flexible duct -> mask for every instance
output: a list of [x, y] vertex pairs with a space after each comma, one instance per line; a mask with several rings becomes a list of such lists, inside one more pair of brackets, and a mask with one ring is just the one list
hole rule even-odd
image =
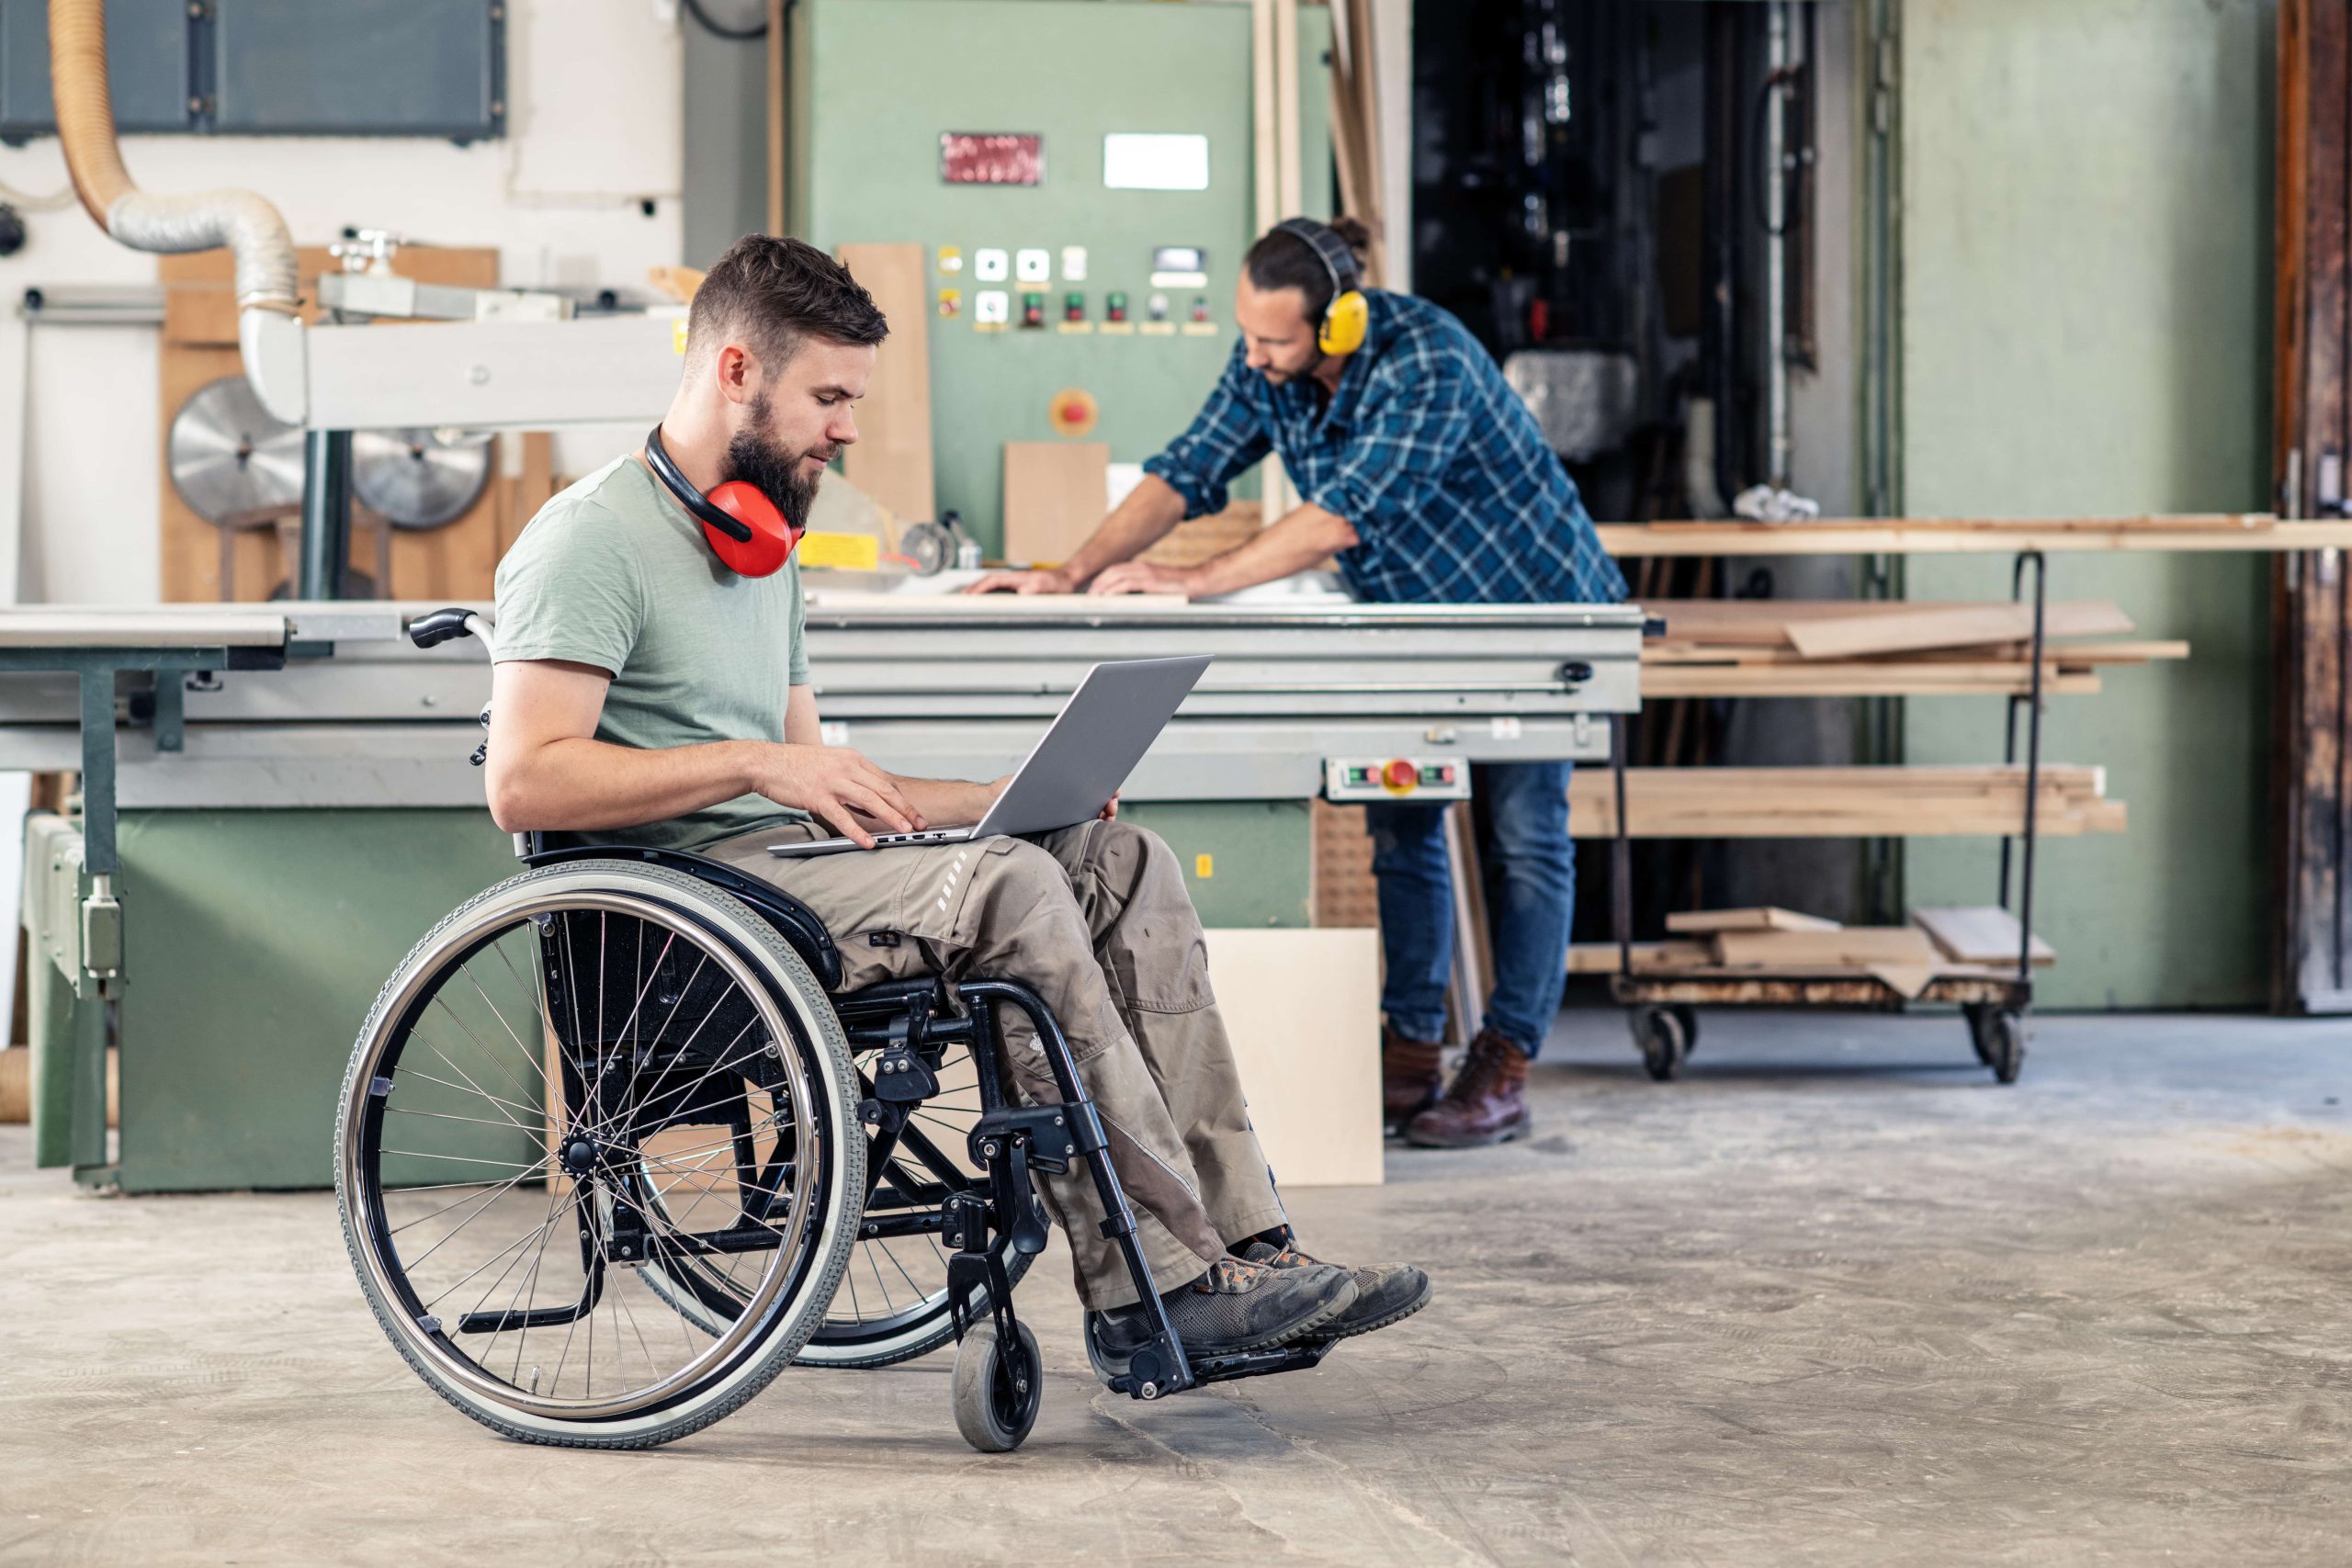
[[107, 82], [104, 0], [49, 0], [51, 70], [59, 135], [74, 186], [85, 209], [107, 233], [132, 249], [162, 253], [193, 252], [226, 245], [234, 256], [241, 345], [248, 378], [266, 409], [283, 421], [301, 423], [306, 412], [300, 330], [297, 251], [280, 213], [266, 200], [249, 190], [218, 189], [182, 197], [143, 194], [132, 183], [119, 155]]

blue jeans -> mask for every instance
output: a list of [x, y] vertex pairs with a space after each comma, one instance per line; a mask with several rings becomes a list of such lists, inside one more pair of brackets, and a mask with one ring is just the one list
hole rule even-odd
[[[1481, 855], [1497, 982], [1486, 1010], [1486, 1028], [1537, 1055], [1561, 1003], [1574, 898], [1574, 852], [1567, 829], [1566, 793], [1571, 762], [1480, 763], [1474, 771], [1474, 787], [1486, 801], [1487, 822]], [[1418, 1041], [1441, 1039], [1455, 933], [1443, 805], [1398, 803], [1368, 806], [1385, 966], [1383, 1008], [1393, 1029]]]

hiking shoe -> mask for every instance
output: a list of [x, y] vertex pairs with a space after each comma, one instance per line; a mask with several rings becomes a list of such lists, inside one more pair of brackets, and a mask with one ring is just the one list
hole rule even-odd
[[[1309, 1339], [1334, 1340], [1374, 1331], [1407, 1318], [1428, 1304], [1433, 1292], [1431, 1282], [1421, 1269], [1405, 1265], [1361, 1266], [1347, 1270], [1356, 1291], [1352, 1305], [1305, 1337]], [[1250, 1261], [1278, 1270], [1340, 1268], [1318, 1261], [1288, 1245], [1279, 1247], [1262, 1240], [1250, 1243], [1241, 1254]]]
[[[1171, 1327], [1190, 1359], [1275, 1348], [1308, 1337], [1355, 1304], [1356, 1286], [1347, 1270], [1315, 1264], [1276, 1269], [1230, 1255], [1219, 1258], [1196, 1280], [1162, 1295]], [[1149, 1341], [1146, 1315], [1138, 1307], [1086, 1313], [1085, 1337], [1090, 1361], [1105, 1381], [1126, 1373], [1132, 1356]]]

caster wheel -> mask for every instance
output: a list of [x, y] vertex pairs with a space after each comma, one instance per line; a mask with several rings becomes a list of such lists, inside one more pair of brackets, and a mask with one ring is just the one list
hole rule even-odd
[[1699, 1035], [1699, 1021], [1695, 1008], [1688, 1004], [1674, 1004], [1669, 1010], [1681, 1025], [1683, 1039], [1682, 1055], [1685, 1061], [1694, 1054]]
[[1687, 1010], [1646, 1005], [1634, 1009], [1629, 1015], [1629, 1022], [1636, 1047], [1641, 1051], [1647, 1072], [1653, 1079], [1663, 1082], [1674, 1079], [1689, 1052], [1690, 1038], [1680, 1014]]
[[2016, 1011], [1988, 1010], [1979, 1051], [1986, 1065], [1992, 1068], [1997, 1081], [2005, 1085], [2015, 1083], [2019, 1075], [2025, 1052], [2025, 1032], [2023, 1016]]
[[985, 1319], [968, 1331], [957, 1349], [952, 1379], [952, 1403], [958, 1429], [971, 1446], [983, 1452], [1008, 1452], [1019, 1447], [1031, 1431], [1042, 1402], [1042, 1364], [1035, 1337], [1025, 1324], [1014, 1323], [1017, 1344], [1002, 1345], [993, 1320]]
[[1988, 1043], [1988, 1021], [1994, 1010], [1988, 1004], [1968, 1003], [1962, 1006], [1963, 1016], [1973, 1046], [1980, 1064], [1989, 1066], [1993, 1066], [1993, 1057]]

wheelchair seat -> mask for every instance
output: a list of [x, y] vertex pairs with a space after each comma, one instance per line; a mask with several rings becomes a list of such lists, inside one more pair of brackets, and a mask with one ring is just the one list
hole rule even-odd
[[636, 861], [673, 869], [717, 886], [753, 908], [775, 928], [830, 992], [838, 992], [844, 973], [841, 955], [825, 925], [806, 905], [774, 885], [751, 876], [720, 861], [689, 852], [607, 843], [583, 842], [533, 849], [520, 858], [526, 866], [536, 867], [582, 860]]

